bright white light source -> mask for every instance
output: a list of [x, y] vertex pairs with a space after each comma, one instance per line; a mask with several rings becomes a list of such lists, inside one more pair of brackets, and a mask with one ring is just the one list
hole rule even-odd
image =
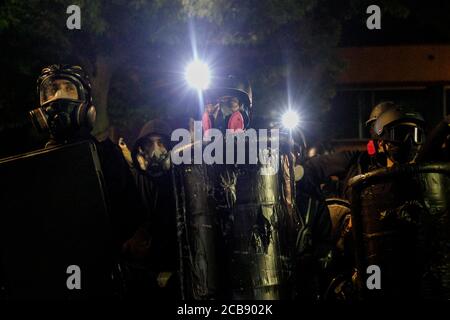
[[207, 64], [199, 60], [195, 60], [189, 64], [186, 69], [185, 76], [187, 81], [189, 85], [198, 90], [203, 90], [208, 88], [210, 80], [210, 73], [209, 68]]
[[282, 116], [282, 120], [281, 118], [282, 124], [283, 126], [288, 129], [292, 129], [296, 128], [299, 123], [299, 118], [298, 114], [294, 111], [292, 110], [287, 110]]

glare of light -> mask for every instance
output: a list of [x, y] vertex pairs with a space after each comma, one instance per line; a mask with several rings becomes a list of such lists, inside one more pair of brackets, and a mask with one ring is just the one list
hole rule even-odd
[[210, 72], [209, 68], [207, 64], [199, 60], [195, 60], [189, 64], [186, 69], [185, 76], [186, 80], [190, 86], [198, 90], [204, 90], [208, 88], [210, 81]]
[[287, 110], [282, 116], [281, 122], [282, 122], [283, 127], [284, 127], [291, 130], [296, 128], [298, 126], [299, 122], [299, 116], [296, 112], [292, 110]]

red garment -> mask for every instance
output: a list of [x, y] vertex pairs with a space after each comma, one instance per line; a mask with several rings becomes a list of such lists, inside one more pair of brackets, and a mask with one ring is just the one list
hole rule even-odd
[[373, 140], [370, 140], [367, 145], [367, 149], [368, 153], [370, 156], [374, 156], [376, 153], [376, 148]]
[[203, 131], [205, 132], [213, 127], [212, 126], [212, 125], [210, 117], [208, 112], [205, 111], [202, 117], [202, 123]]
[[233, 131], [231, 132], [240, 132], [244, 130], [244, 120], [242, 114], [238, 111], [232, 114], [229, 119], [227, 128], [231, 130]]

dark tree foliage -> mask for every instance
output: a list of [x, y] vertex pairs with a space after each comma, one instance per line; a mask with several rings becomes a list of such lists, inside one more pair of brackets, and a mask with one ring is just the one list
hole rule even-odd
[[[334, 94], [336, 77], [343, 66], [336, 57], [343, 24], [356, 16], [361, 18], [361, 28], [365, 28], [366, 9], [370, 1], [345, 0], [339, 1], [311, 0], [250, 0], [246, 1], [228, 0], [64, 0], [26, 1], [4, 0], [0, 6], [0, 40], [2, 44], [0, 56], [1, 75], [0, 98], [0, 132], [8, 132], [6, 146], [16, 144], [10, 139], [19, 131], [24, 135], [29, 135], [31, 131], [26, 129], [26, 112], [37, 106], [35, 82], [42, 67], [54, 63], [79, 64], [87, 70], [92, 80], [94, 100], [99, 115], [94, 132], [101, 139], [113, 133], [133, 136], [145, 121], [156, 116], [182, 114], [191, 103], [183, 79], [184, 66], [193, 56], [193, 52], [210, 61], [216, 73], [244, 73], [253, 85], [254, 104], [256, 112], [262, 115], [275, 115], [290, 104], [315, 121], [329, 108], [329, 100]], [[81, 7], [81, 30], [67, 30], [67, 7], [73, 3]], [[400, 17], [406, 15], [405, 7], [394, 1], [379, 1], [383, 11]]]

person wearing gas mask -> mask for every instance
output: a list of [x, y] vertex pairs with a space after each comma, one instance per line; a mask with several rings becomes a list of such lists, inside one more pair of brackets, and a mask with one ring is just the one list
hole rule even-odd
[[77, 66], [61, 65], [53, 65], [43, 69], [37, 81], [37, 88], [40, 107], [31, 111], [30, 112], [31, 119], [35, 127], [41, 132], [47, 133], [51, 136], [46, 146], [64, 144], [83, 139], [89, 139], [96, 117], [96, 110], [92, 103], [91, 88], [89, 80], [81, 67]]
[[33, 125], [42, 133], [49, 135], [49, 140], [44, 147], [48, 148], [70, 144], [87, 140], [91, 141], [96, 147], [105, 183], [105, 196], [109, 207], [115, 245], [120, 248], [123, 243], [132, 236], [141, 220], [142, 204], [134, 183], [133, 177], [123, 156], [118, 146], [109, 139], [99, 142], [90, 133], [95, 122], [96, 112], [92, 99], [91, 86], [88, 76], [81, 67], [69, 65], [52, 65], [43, 69], [37, 81], [37, 91], [39, 98], [39, 107], [29, 112]]
[[[317, 188], [320, 184], [325, 183], [330, 176], [337, 176], [344, 180], [344, 190], [341, 197], [349, 204], [336, 205], [336, 201], [330, 201], [331, 208], [335, 208], [339, 210], [329, 209], [333, 220], [344, 222], [335, 224], [333, 234], [337, 235], [334, 266], [337, 276], [330, 285], [330, 289], [327, 294], [328, 298], [353, 299], [353, 289], [350, 281], [345, 279], [351, 279], [353, 266], [353, 248], [351, 231], [350, 207], [351, 191], [347, 183], [352, 177], [379, 168], [414, 162], [417, 156], [424, 138], [423, 126], [424, 122], [420, 114], [405, 109], [391, 102], [384, 102], [374, 107], [366, 124], [370, 130], [371, 139], [368, 144], [367, 152], [354, 151], [350, 152], [342, 152], [313, 158], [306, 163], [304, 169], [305, 174], [304, 187], [309, 188]], [[347, 207], [346, 212], [348, 219], [343, 216], [337, 220], [333, 215], [339, 215], [344, 207]]]
[[145, 220], [133, 237], [124, 246], [124, 250], [127, 254], [130, 262], [129, 266], [130, 284], [130, 295], [139, 297], [174, 298], [176, 293], [177, 245], [175, 206], [174, 194], [172, 183], [170, 153], [170, 141], [171, 129], [167, 123], [156, 118], [144, 125], [141, 131], [132, 151], [135, 179], [140, 193], [146, 208]]
[[394, 102], [382, 102], [373, 108], [366, 123], [371, 139], [368, 144], [367, 152], [350, 151], [319, 155], [305, 160], [302, 164], [303, 168], [303, 177], [298, 183], [298, 190], [326, 198], [325, 191], [321, 188], [328, 185], [333, 178], [337, 179], [338, 183], [334, 182], [339, 188], [333, 191], [333, 198], [326, 199], [331, 219], [331, 241], [333, 246], [331, 262], [329, 261], [327, 276], [331, 276], [329, 287], [323, 295], [324, 299], [350, 299], [353, 295], [353, 289], [350, 281], [354, 264], [353, 260], [350, 209], [349, 201], [351, 196], [350, 190], [346, 187], [348, 180], [356, 175], [367, 171], [371, 169], [384, 166], [386, 162], [384, 153], [378, 152], [375, 147], [377, 136], [373, 128], [376, 120], [383, 112], [395, 107]]
[[233, 133], [243, 132], [249, 125], [249, 108], [251, 108], [251, 104], [249, 99], [245, 92], [239, 89], [226, 88], [219, 91], [216, 89], [205, 90], [205, 104], [202, 121], [203, 132], [207, 132], [209, 129], [214, 128], [220, 130], [224, 133], [228, 130]]
[[383, 102], [373, 107], [369, 118], [365, 124], [369, 132], [371, 138], [367, 145], [367, 152], [355, 151], [347, 151], [324, 155], [316, 156], [305, 162], [304, 168], [305, 174], [305, 179], [301, 182], [304, 188], [315, 190], [322, 184], [327, 183], [331, 177], [338, 177], [342, 182], [343, 190], [340, 190], [340, 198], [350, 200], [350, 191], [347, 187], [347, 183], [350, 178], [373, 169], [386, 166], [386, 157], [382, 148], [375, 147], [379, 138], [374, 129], [375, 123], [379, 116], [388, 110], [396, 108], [396, 104], [392, 102]]
[[377, 144], [379, 151], [386, 155], [386, 167], [390, 167], [394, 165], [413, 163], [415, 162], [425, 138], [424, 128], [423, 130], [424, 121], [423, 117], [418, 113], [401, 107], [396, 107], [385, 112], [375, 121], [374, 128], [378, 143]]

